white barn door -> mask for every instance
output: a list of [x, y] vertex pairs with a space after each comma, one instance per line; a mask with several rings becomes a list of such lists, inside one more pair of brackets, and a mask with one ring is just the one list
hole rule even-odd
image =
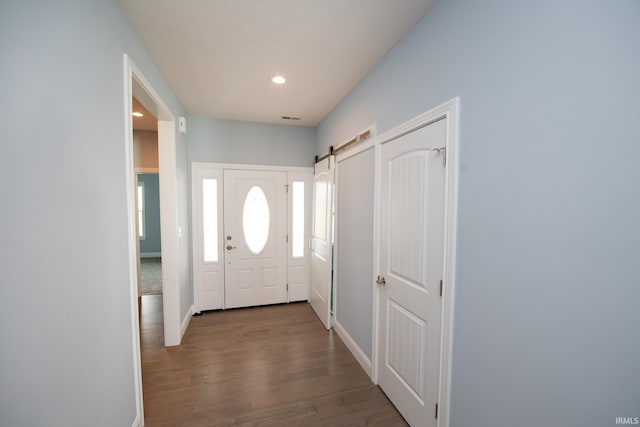
[[441, 341], [441, 315], [442, 311], [441, 282], [443, 278], [445, 207], [445, 179], [444, 148], [447, 140], [446, 120], [440, 120], [384, 144], [381, 151], [380, 275], [378, 279], [379, 291], [379, 333], [378, 338], [379, 384], [410, 425], [435, 427], [439, 388]]
[[313, 225], [311, 247], [311, 286], [309, 299], [312, 307], [326, 328], [330, 330], [332, 326], [331, 313], [331, 306], [332, 258], [333, 194], [335, 163], [335, 156], [330, 156], [315, 165], [314, 174], [314, 188]]

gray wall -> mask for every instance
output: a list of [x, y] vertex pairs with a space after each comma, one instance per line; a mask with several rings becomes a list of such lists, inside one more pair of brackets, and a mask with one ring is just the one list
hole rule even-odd
[[640, 2], [633, 0], [599, 1], [486, 1], [442, 0], [401, 40], [318, 127], [318, 154], [376, 121], [380, 133], [455, 96], [461, 96], [460, 177], [457, 276], [453, 341], [452, 426], [614, 426], [616, 416], [640, 416], [640, 342], [638, 338], [640, 290], [640, 103]]
[[151, 253], [157, 253], [161, 252], [160, 216], [159, 189], [159, 174], [138, 174], [138, 182], [144, 183], [144, 210], [145, 232], [145, 238], [140, 240], [140, 254]]
[[[116, 1], [108, 0], [51, 2], [34, 0], [27, 2], [0, 2], [0, 47], [5, 59], [0, 70], [0, 153], [0, 192], [3, 207], [0, 212], [0, 344], [0, 426], [131, 426], [135, 416], [125, 186], [123, 53], [128, 53], [176, 116], [185, 113], [144, 48]], [[186, 196], [186, 139], [178, 133], [178, 190]], [[187, 229], [186, 200], [180, 199], [180, 224]], [[188, 235], [181, 240], [181, 263], [188, 259]]]
[[290, 166], [310, 166], [314, 165], [315, 147], [315, 128], [299, 126], [268, 124], [189, 116], [188, 120], [188, 153], [190, 162], [204, 162], [250, 164]]
[[371, 360], [372, 327], [371, 320], [372, 313], [373, 238], [374, 169], [374, 149], [372, 148], [338, 162], [336, 181], [336, 257], [337, 263], [335, 274], [336, 282], [336, 303], [335, 318], [345, 329], [367, 356]]

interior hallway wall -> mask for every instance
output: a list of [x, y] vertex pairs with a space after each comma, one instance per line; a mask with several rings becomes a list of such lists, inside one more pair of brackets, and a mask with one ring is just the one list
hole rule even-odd
[[460, 165], [457, 277], [453, 339], [451, 426], [506, 426], [537, 427], [543, 425], [598, 426], [613, 425], [617, 416], [639, 416], [640, 388], [640, 341], [638, 337], [640, 289], [640, 143], [640, 54], [640, 3], [634, 0], [584, 1], [440, 0], [352, 91], [318, 127], [318, 155], [375, 122], [380, 133], [454, 97], [461, 96]]
[[189, 162], [202, 162], [292, 166], [313, 166], [315, 154], [315, 128], [311, 127], [258, 123], [192, 116], [189, 116]]
[[336, 241], [335, 254], [336, 264], [334, 272], [336, 299], [335, 319], [349, 334], [367, 357], [371, 360], [372, 348], [372, 327], [371, 318], [372, 314], [373, 292], [374, 216], [372, 207], [374, 203], [374, 170], [375, 160], [374, 149], [371, 148], [355, 155], [337, 162], [336, 185]]
[[[64, 0], [55, 2], [35, 0], [27, 2], [0, 2], [0, 48], [7, 59], [0, 68], [0, 129], [0, 191], [3, 207], [0, 211], [0, 267], [2, 274], [0, 290], [0, 426], [131, 426], [136, 416], [132, 348], [131, 302], [129, 284], [124, 134], [125, 130], [123, 53], [127, 52], [176, 116], [186, 113], [141, 43], [118, 3], [113, 0], [76, 1]], [[178, 193], [186, 196], [186, 139], [177, 133]], [[181, 246], [182, 289], [188, 290], [188, 235], [182, 235]], [[179, 224], [187, 230], [186, 199], [180, 198]]]
[[137, 168], [154, 169], [159, 169], [158, 146], [158, 131], [138, 130], [133, 130], [134, 166]]

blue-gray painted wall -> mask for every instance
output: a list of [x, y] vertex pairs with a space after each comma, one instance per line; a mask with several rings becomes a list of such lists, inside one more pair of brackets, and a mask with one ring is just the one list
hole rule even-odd
[[[0, 69], [0, 192], [2, 204], [0, 211], [0, 357], [0, 426], [132, 426], [135, 416], [135, 400], [127, 227], [123, 53], [127, 52], [176, 117], [186, 114], [130, 24], [116, 0], [59, 1], [0, 1], [0, 50], [5, 58]], [[177, 186], [179, 195], [178, 218], [183, 230], [188, 230], [186, 137], [177, 133]], [[188, 233], [184, 233], [180, 243], [181, 316], [190, 304]]]
[[137, 175], [139, 183], [144, 183], [144, 211], [145, 233], [145, 238], [139, 240], [139, 244], [140, 254], [157, 253], [161, 253], [161, 239], [159, 185], [159, 176], [157, 173], [153, 174], [141, 173]]
[[599, 426], [614, 425], [615, 417], [640, 415], [640, 309], [640, 111], [640, 2], [634, 0], [592, 1], [440, 0], [433, 8], [350, 93], [318, 127], [318, 154], [345, 140], [375, 121], [381, 133], [453, 97], [461, 96], [460, 135], [460, 179], [451, 408], [451, 425], [480, 427]]
[[336, 177], [336, 237], [335, 258], [338, 262], [334, 273], [336, 298], [335, 319], [358, 344], [367, 357], [371, 358], [372, 344], [372, 299], [373, 289], [372, 285], [374, 252], [373, 226], [374, 182], [374, 149], [372, 148], [338, 162]]
[[315, 128], [311, 127], [256, 123], [194, 116], [189, 116], [189, 136], [188, 153], [190, 162], [202, 162], [292, 166], [313, 166], [316, 147]]

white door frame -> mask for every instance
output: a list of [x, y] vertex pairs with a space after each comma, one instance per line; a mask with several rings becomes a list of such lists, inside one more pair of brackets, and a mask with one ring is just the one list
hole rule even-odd
[[[224, 170], [282, 171], [288, 174], [287, 182], [289, 186], [293, 180], [305, 181], [305, 211], [310, 213], [311, 193], [311, 178], [313, 174], [313, 167], [261, 165], [199, 162], [191, 162], [191, 181], [192, 209], [191, 215], [192, 231], [192, 252], [194, 256], [192, 262], [193, 286], [192, 291], [194, 300], [193, 313], [199, 313], [203, 310], [200, 305], [199, 290], [200, 283], [198, 266], [195, 256], [201, 252], [199, 246], [201, 242], [200, 235], [202, 234], [197, 217], [200, 207], [195, 192], [198, 188], [197, 181], [200, 175], [199, 171], [217, 171], [222, 175]], [[308, 296], [308, 292], [300, 289], [293, 290], [290, 285], [287, 298], [287, 302], [299, 300]], [[291, 274], [291, 266], [293, 259], [291, 255], [291, 239], [289, 239], [287, 254], [287, 276]], [[310, 235], [310, 220], [305, 220], [305, 243]], [[305, 245], [305, 258], [308, 265], [310, 255], [308, 245]], [[310, 265], [305, 266], [308, 284], [310, 281]], [[291, 210], [291, 192], [289, 191], [287, 207], [289, 213]], [[221, 214], [222, 204], [219, 202], [219, 223], [224, 219]], [[288, 217], [288, 232], [291, 236], [291, 221]], [[223, 260], [224, 255], [221, 243], [219, 253]], [[219, 201], [224, 201], [223, 193], [218, 193]], [[224, 285], [223, 290], [223, 300], [222, 309], [226, 308], [224, 304]], [[292, 289], [297, 297], [292, 298]], [[224, 229], [219, 226], [219, 231]], [[222, 238], [222, 233], [217, 237]]]
[[[457, 211], [458, 173], [459, 98], [457, 97], [381, 134], [376, 137], [376, 182], [374, 223], [377, 231], [380, 227], [380, 199], [381, 183], [380, 179], [381, 145], [394, 140], [413, 131], [440, 120], [447, 120], [446, 165], [444, 258], [444, 281], [441, 329], [442, 327], [438, 409], [439, 407], [438, 426], [445, 427], [449, 425], [453, 315], [455, 286], [456, 238]], [[378, 286], [373, 282], [373, 329], [372, 352], [373, 373], [372, 380], [377, 385], [381, 359], [378, 354], [378, 328], [379, 317], [378, 308], [380, 294]], [[375, 246], [374, 277], [380, 272], [380, 232], [375, 232]]]
[[124, 96], [124, 130], [126, 202], [128, 225], [128, 245], [129, 277], [134, 378], [136, 401], [136, 419], [133, 426], [144, 424], [138, 301], [137, 262], [137, 242], [138, 236], [136, 231], [137, 217], [135, 210], [135, 177], [133, 155], [132, 108], [132, 98], [134, 94], [138, 100], [155, 114], [158, 120], [158, 142], [161, 227], [163, 259], [162, 263], [164, 335], [165, 346], [178, 345], [181, 340], [178, 257], [178, 216], [176, 174], [176, 149], [175, 118], [159, 95], [128, 55], [123, 54]]

